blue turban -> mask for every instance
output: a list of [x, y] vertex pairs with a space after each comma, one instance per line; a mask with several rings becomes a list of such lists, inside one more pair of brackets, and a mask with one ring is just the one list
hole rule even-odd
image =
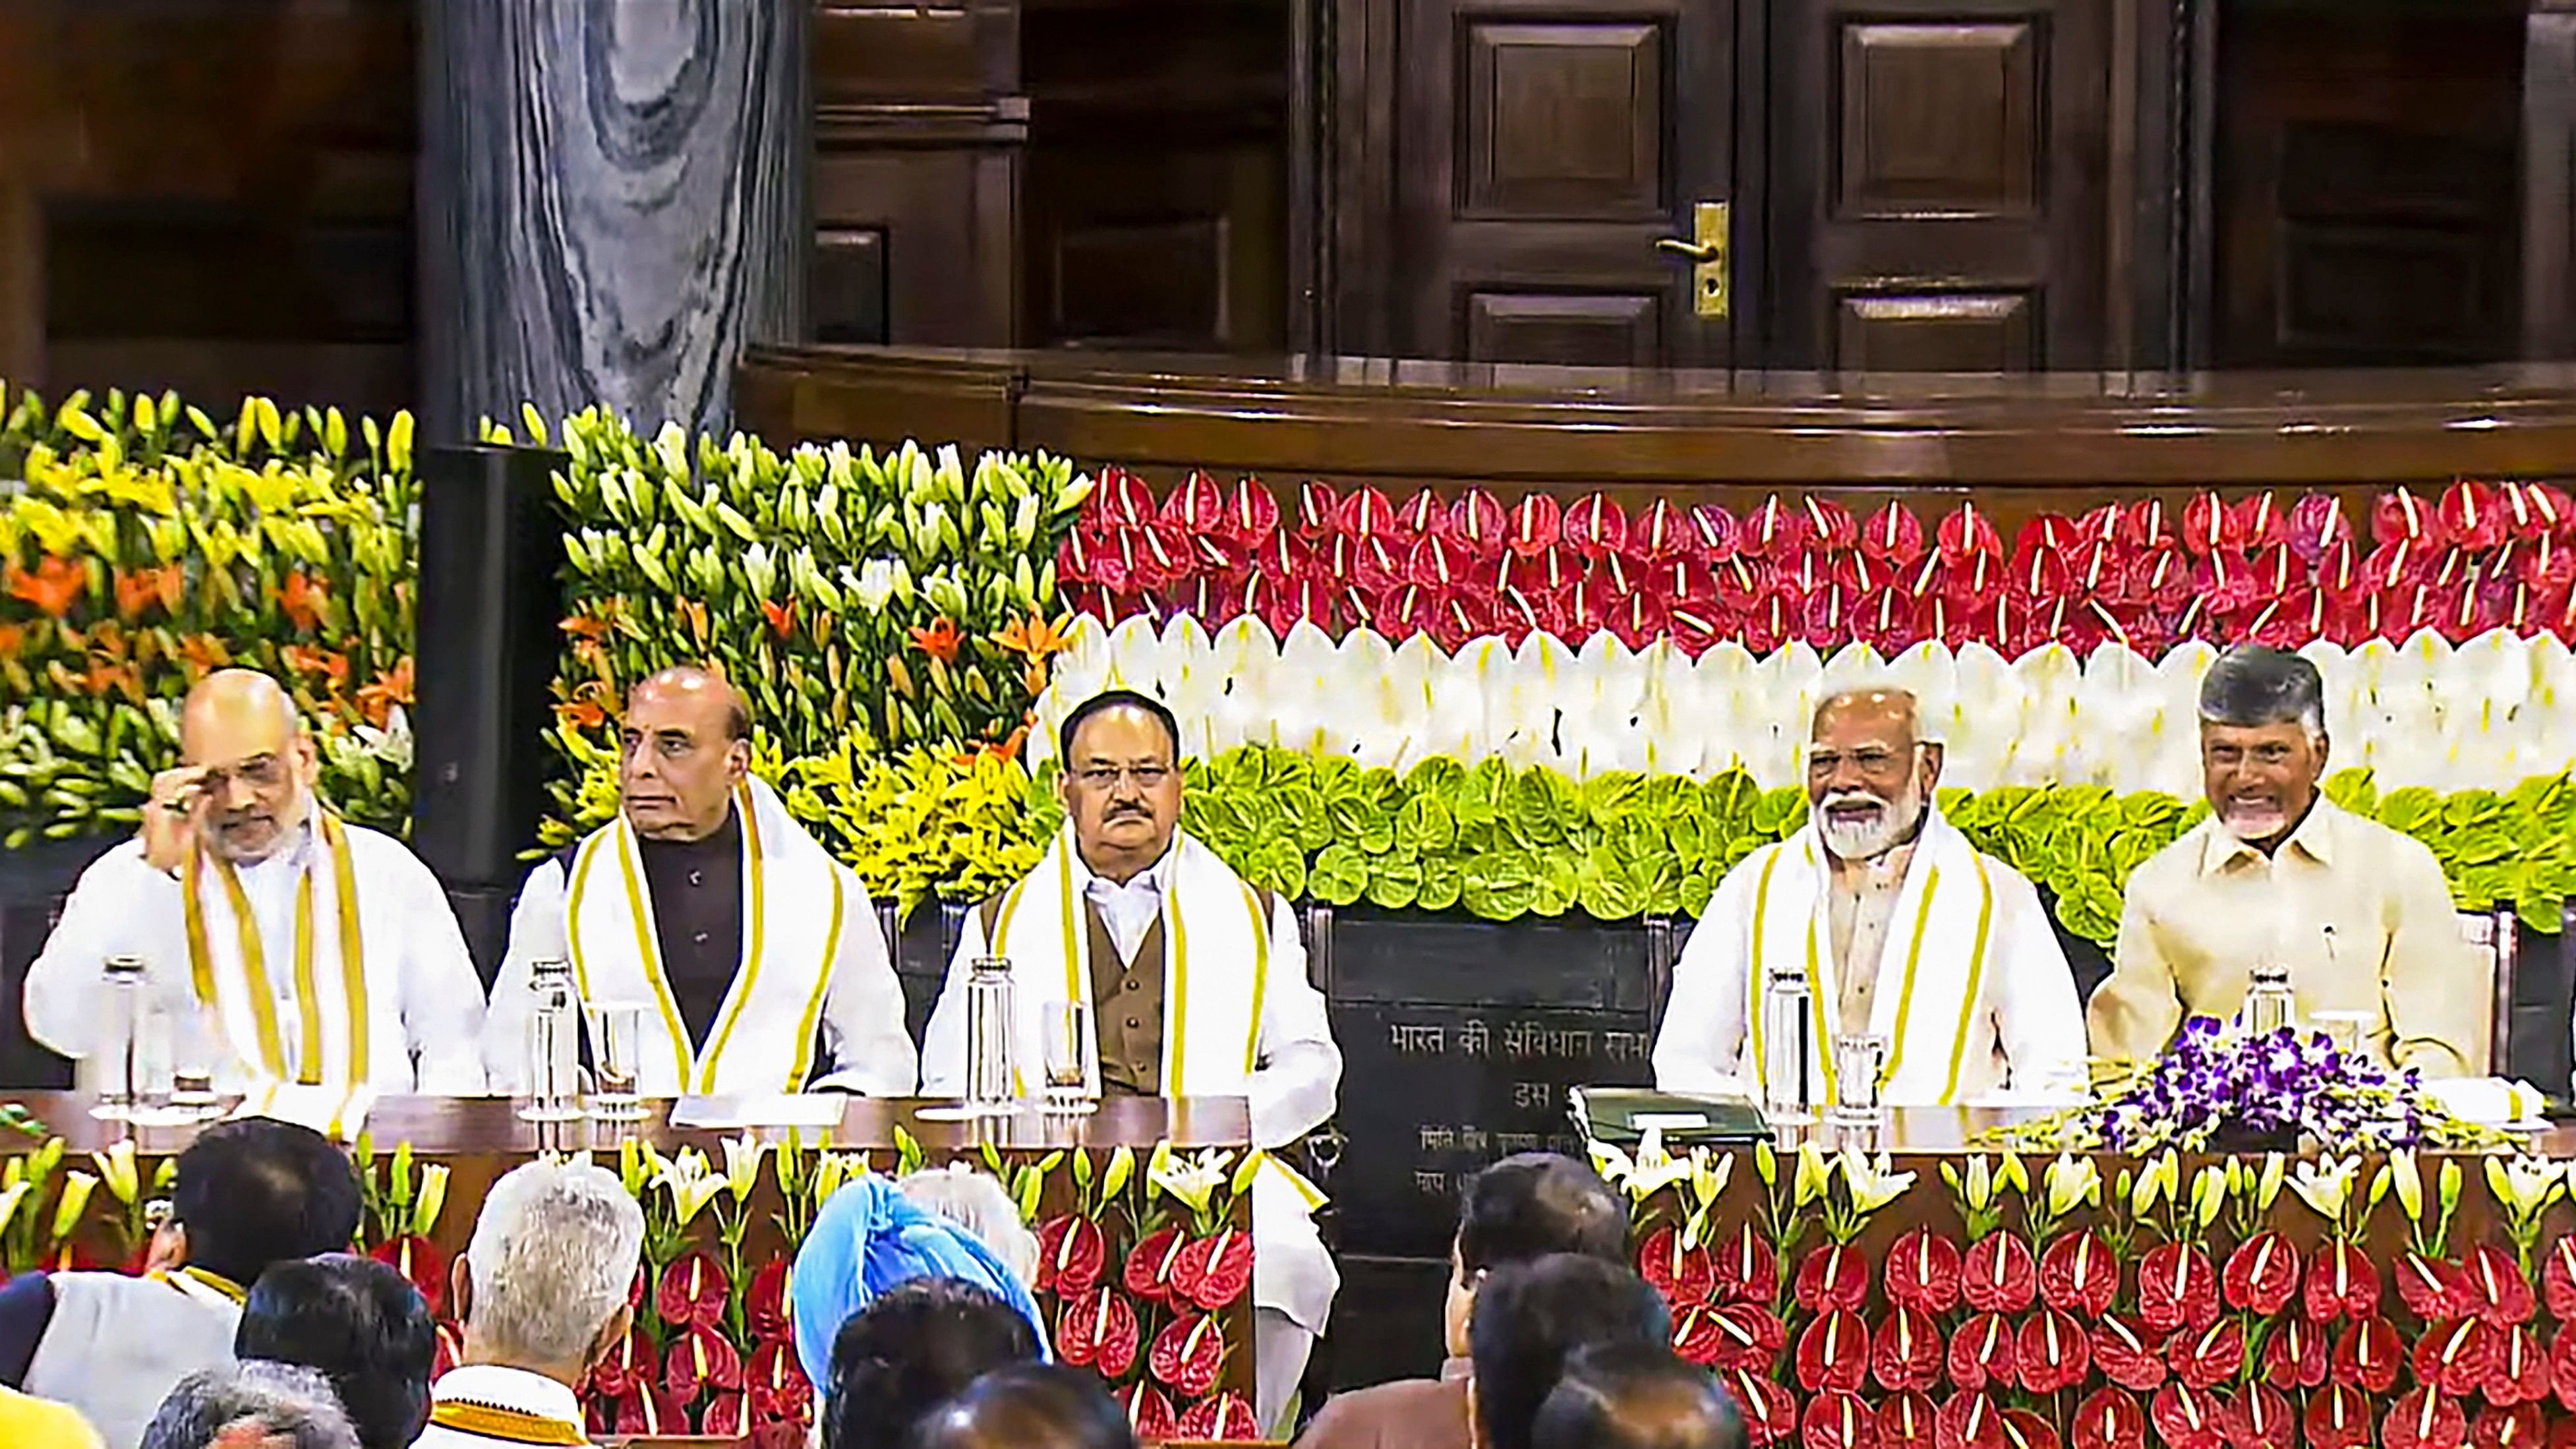
[[1033, 1297], [993, 1252], [969, 1230], [909, 1203], [886, 1177], [870, 1174], [845, 1184], [824, 1204], [792, 1265], [789, 1286], [798, 1358], [819, 1396], [829, 1389], [832, 1345], [843, 1323], [878, 1297], [905, 1282], [921, 1278], [954, 1278], [990, 1291], [1031, 1323], [1043, 1357], [1051, 1358], [1046, 1328]]

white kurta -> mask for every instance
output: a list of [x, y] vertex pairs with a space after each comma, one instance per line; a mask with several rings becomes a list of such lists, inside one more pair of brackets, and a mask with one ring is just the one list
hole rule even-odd
[[[259, 1066], [264, 1032], [273, 1029], [287, 1079], [306, 1075], [308, 1051], [323, 1079], [337, 1084], [350, 1064], [350, 1021], [364, 1021], [366, 1084], [382, 1092], [475, 1096], [485, 1089], [478, 1039], [484, 992], [442, 887], [400, 840], [345, 822], [364, 967], [352, 976], [341, 957], [340, 892], [321, 839], [309, 827], [269, 859], [236, 871], [258, 944], [264, 990], [251, 991], [237, 920], [213, 869], [202, 870], [199, 884], [208, 966], [225, 1042], [214, 1063], [217, 1090], [240, 1091], [279, 1074]], [[84, 872], [25, 984], [24, 1009], [30, 1035], [64, 1055], [86, 1055], [106, 1014], [100, 973], [107, 957], [132, 954], [145, 960], [149, 987], [165, 1001], [182, 1004], [198, 997], [181, 882], [146, 865], [139, 840], [112, 848]], [[312, 870], [309, 973], [297, 968], [299, 898], [308, 865]]]
[[[1157, 871], [1165, 932], [1163, 1082], [1171, 1096], [1245, 1096], [1254, 1146], [1284, 1149], [1327, 1120], [1335, 1109], [1342, 1064], [1321, 994], [1311, 984], [1295, 915], [1285, 899], [1273, 900], [1266, 921], [1259, 919], [1258, 896], [1207, 848], [1181, 832]], [[1002, 953], [1013, 960], [1017, 1060], [1032, 1067], [1042, 1061], [1044, 1008], [1077, 990], [1088, 1000], [1090, 981], [1079, 929], [1067, 937], [1090, 879], [1067, 829], [1006, 901], [998, 922]], [[1264, 1171], [1254, 1181], [1255, 1301], [1320, 1334], [1338, 1286], [1338, 1274], [1312, 1223], [1313, 1189], [1284, 1171]], [[965, 1085], [965, 985], [970, 961], [987, 953], [981, 911], [970, 912], [923, 1045], [923, 1092], [934, 1097], [957, 1097]], [[1042, 1073], [1024, 1070], [1025, 1085], [1042, 1083]]]
[[[1892, 912], [1880, 962], [1869, 1030], [1891, 1044], [1881, 1098], [1890, 1106], [1953, 1105], [2002, 1089], [2019, 1095], [2058, 1089], [2081, 1078], [2086, 1031], [2071, 972], [2033, 886], [2003, 863], [1983, 855], [1935, 811], [1928, 814]], [[1826, 897], [1829, 864], [1814, 825], [1749, 855], [1724, 877], [1682, 952], [1653, 1057], [1657, 1086], [1670, 1091], [1759, 1093], [1760, 1062], [1746, 1044], [1763, 984], [1753, 979], [1755, 960], [1804, 968], [1814, 1008], [1815, 1100], [1830, 1100], [1830, 1042], [1839, 1033], [1840, 963], [1835, 960]]]
[[[639, 1088], [648, 1096], [838, 1089], [880, 1096], [907, 1096], [916, 1083], [916, 1054], [905, 1024], [904, 1001], [872, 903], [857, 878], [789, 817], [770, 786], [754, 779], [735, 805], [745, 809], [742, 963], [703, 1042], [694, 1041], [679, 1015], [660, 962], [650, 894], [641, 875], [633, 831], [622, 818], [587, 837], [574, 855], [570, 881], [562, 865], [551, 859], [533, 869], [514, 909], [508, 947], [486, 1022], [481, 1053], [496, 1092], [516, 1092], [524, 1085], [533, 962], [547, 959], [571, 961], [583, 999], [643, 1004]], [[818, 1028], [825, 1060], [812, 1076]]]

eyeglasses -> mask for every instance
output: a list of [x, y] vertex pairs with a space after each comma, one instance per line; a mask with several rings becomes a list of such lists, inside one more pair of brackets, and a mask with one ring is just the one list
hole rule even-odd
[[284, 758], [275, 754], [264, 754], [228, 767], [209, 767], [200, 777], [203, 788], [210, 793], [221, 793], [235, 778], [259, 790], [275, 789], [285, 781], [288, 769]]
[[1132, 780], [1139, 789], [1149, 791], [1161, 787], [1175, 772], [1168, 766], [1150, 763], [1123, 767], [1102, 765], [1088, 766], [1073, 772], [1076, 779], [1087, 788], [1097, 791], [1115, 790], [1123, 779]]
[[1919, 743], [1903, 752], [1871, 747], [1847, 753], [1819, 749], [1811, 751], [1807, 767], [1811, 778], [1824, 779], [1835, 775], [1846, 761], [1856, 766], [1862, 777], [1875, 780], [1889, 780], [1901, 778], [1911, 769], [1923, 746]]

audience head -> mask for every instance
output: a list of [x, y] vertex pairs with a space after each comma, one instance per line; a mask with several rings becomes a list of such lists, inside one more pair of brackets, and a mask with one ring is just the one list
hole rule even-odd
[[1181, 816], [1183, 786], [1178, 725], [1170, 710], [1154, 698], [1128, 690], [1109, 690], [1086, 699], [1068, 714], [1059, 730], [1060, 766], [1057, 788], [1085, 862], [1095, 871], [1121, 882], [1154, 863], [1168, 849]]
[[1669, 1350], [1670, 1318], [1660, 1296], [1632, 1270], [1588, 1256], [1555, 1254], [1494, 1269], [1478, 1292], [1471, 1328], [1475, 1407], [1482, 1432], [1481, 1449], [1529, 1449], [1534, 1416], [1556, 1384], [1570, 1355], [1594, 1345], [1634, 1345]]
[[998, 1179], [960, 1162], [941, 1168], [926, 1168], [900, 1180], [899, 1190], [906, 1201], [972, 1232], [1023, 1285], [1036, 1282], [1039, 1249], [1036, 1237], [1026, 1227], [1012, 1198]]
[[359, 1181], [350, 1161], [326, 1137], [302, 1126], [264, 1117], [218, 1123], [201, 1133], [177, 1158], [169, 1240], [175, 1260], [242, 1285], [252, 1284], [274, 1263], [345, 1250], [358, 1230], [362, 1202]]
[[486, 1197], [467, 1248], [452, 1270], [451, 1285], [465, 1329], [465, 1355], [470, 1362], [499, 1364], [539, 1372], [571, 1384], [627, 1334], [631, 1318], [628, 1294], [639, 1264], [644, 1228], [641, 1210], [613, 1173], [589, 1164], [539, 1161], [518, 1167], [499, 1179]]
[[1745, 1426], [1732, 1399], [1705, 1370], [1678, 1358], [1662, 1345], [1604, 1344], [1581, 1349], [1569, 1359], [1562, 1377], [1538, 1410], [1531, 1432], [1531, 1449], [1744, 1449], [1748, 1441]]
[[990, 1369], [1040, 1359], [1039, 1339], [1026, 1319], [998, 1296], [975, 1285], [951, 1279], [929, 1278], [905, 1282], [880, 1296], [841, 1325], [834, 1340], [822, 1412], [825, 1449], [901, 1449], [925, 1415]]
[[328, 1380], [311, 1369], [257, 1361], [246, 1361], [198, 1372], [180, 1381], [165, 1398], [140, 1442], [140, 1449], [360, 1449], [356, 1433], [333, 1396]]
[[684, 666], [665, 669], [643, 680], [629, 695], [620, 727], [621, 808], [637, 834], [647, 839], [688, 841], [706, 838], [726, 823], [735, 789], [747, 776], [751, 756], [749, 715], [739, 692], [715, 672]]
[[1126, 1416], [1093, 1374], [1056, 1365], [1021, 1363], [986, 1372], [927, 1417], [913, 1435], [911, 1449], [1135, 1449], [1136, 1442]]
[[325, 1374], [365, 1449], [403, 1449], [419, 1436], [429, 1413], [429, 1386], [436, 1349], [435, 1328], [423, 1296], [395, 1269], [360, 1255], [334, 1254], [273, 1265], [250, 1290], [235, 1338], [235, 1357], [307, 1367]]
[[787, 1289], [798, 1361], [811, 1384], [825, 1386], [834, 1378], [835, 1335], [874, 1301], [900, 1285], [917, 1280], [950, 1279], [980, 1287], [1021, 1316], [1035, 1342], [1044, 1343], [1045, 1322], [1027, 1283], [982, 1236], [944, 1214], [916, 1204], [886, 1176], [869, 1174], [844, 1183], [823, 1203], [793, 1261]]
[[182, 705], [180, 731], [182, 763], [202, 770], [190, 816], [199, 840], [218, 857], [241, 865], [257, 862], [276, 852], [307, 817], [319, 763], [316, 749], [290, 696], [277, 680], [250, 669], [222, 669], [209, 674], [191, 689]]
[[2314, 664], [2298, 655], [2259, 645], [2240, 645], [2217, 657], [2203, 678], [2199, 697], [2200, 745], [2206, 799], [2222, 827], [2246, 843], [2265, 847], [2285, 837], [2307, 815], [2327, 766], [2328, 744], [2323, 711], [2323, 679]]
[[1825, 697], [1815, 712], [1807, 764], [1807, 791], [1820, 836], [1834, 857], [1853, 861], [1871, 859], [1913, 838], [1934, 795], [1943, 762], [1942, 746], [1920, 738], [1917, 702], [1912, 693], [1900, 688], [1849, 689]]
[[1464, 1191], [1452, 1256], [1453, 1269], [1444, 1316], [1448, 1352], [1455, 1358], [1468, 1354], [1468, 1323], [1478, 1287], [1490, 1269], [1554, 1253], [1581, 1254], [1624, 1266], [1629, 1260], [1626, 1203], [1589, 1166], [1558, 1153], [1530, 1152], [1503, 1158], [1476, 1174]]

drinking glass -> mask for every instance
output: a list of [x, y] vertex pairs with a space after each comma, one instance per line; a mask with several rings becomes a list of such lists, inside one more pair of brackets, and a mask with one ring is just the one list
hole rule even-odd
[[1836, 1122], [1859, 1123], [1874, 1121], [1885, 1112], [1881, 1088], [1889, 1044], [1884, 1036], [1865, 1034], [1838, 1034], [1833, 1040], [1837, 1095], [1827, 1114]]
[[2312, 1014], [2311, 1024], [2326, 1036], [2333, 1050], [2348, 1056], [2363, 1054], [2363, 1038], [2373, 1019], [2373, 1012], [2351, 1010], [2321, 1010]]
[[1084, 1115], [1096, 1110], [1097, 1102], [1091, 1086], [1096, 1068], [1096, 1040], [1088, 1001], [1069, 1000], [1050, 1004], [1046, 1012], [1043, 1046], [1047, 1110], [1062, 1115]]
[[589, 1036], [593, 1089], [589, 1097], [588, 1114], [593, 1120], [619, 1122], [640, 1120], [644, 1112], [638, 1089], [638, 1066], [643, 1007], [635, 1002], [585, 1002], [584, 1013]]

